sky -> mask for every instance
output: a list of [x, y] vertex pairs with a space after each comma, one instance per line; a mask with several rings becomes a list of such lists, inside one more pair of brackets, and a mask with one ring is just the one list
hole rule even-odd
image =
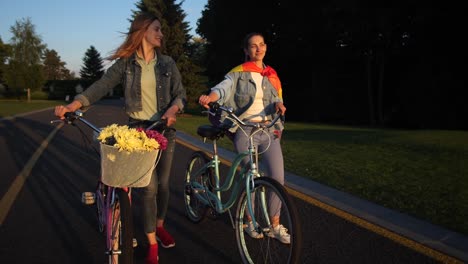
[[[135, 4], [140, 0], [30, 0], [1, 0], [0, 5], [0, 37], [4, 43], [9, 43], [12, 36], [9, 29], [18, 21], [29, 18], [35, 27], [36, 34], [40, 36], [43, 44], [46, 44], [48, 49], [54, 49], [65, 63], [65, 67], [74, 72], [78, 78], [81, 69], [84, 55], [87, 49], [94, 46], [100, 54], [102, 58], [106, 57], [124, 41], [124, 34], [128, 29], [130, 24], [128, 20], [131, 16], [132, 10], [136, 10]], [[192, 29], [190, 33], [195, 36], [196, 22], [201, 15], [201, 13], [208, 0], [185, 0], [182, 7], [186, 15], [186, 20]], [[108, 61], [104, 60], [104, 66], [108, 67]]]

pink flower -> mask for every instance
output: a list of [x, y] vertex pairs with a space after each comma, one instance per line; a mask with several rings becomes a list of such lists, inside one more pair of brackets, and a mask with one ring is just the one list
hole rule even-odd
[[152, 138], [156, 140], [159, 143], [160, 147], [161, 150], [165, 150], [167, 147], [168, 142], [167, 138], [160, 133], [154, 130], [145, 130], [142, 128], [137, 128], [137, 131], [144, 131], [145, 133], [148, 138]]

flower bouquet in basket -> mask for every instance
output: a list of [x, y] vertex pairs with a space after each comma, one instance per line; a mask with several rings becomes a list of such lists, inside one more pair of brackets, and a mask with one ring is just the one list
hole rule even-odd
[[117, 187], [144, 187], [148, 185], [150, 181], [152, 173], [155, 168], [159, 152], [166, 149], [167, 145], [167, 139], [159, 132], [152, 130], [144, 130], [140, 128], [131, 128], [126, 125], [122, 125], [112, 124], [102, 129], [97, 138], [100, 142], [101, 156], [101, 181], [107, 185]]

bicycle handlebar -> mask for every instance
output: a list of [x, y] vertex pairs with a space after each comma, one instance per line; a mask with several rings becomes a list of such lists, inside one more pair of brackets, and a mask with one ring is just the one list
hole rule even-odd
[[155, 121], [155, 122], [146, 128], [146, 130], [154, 129], [160, 131], [161, 131], [167, 128], [167, 119], [162, 119]]
[[63, 122], [70, 125], [74, 123], [77, 120], [79, 120], [84, 123], [92, 129], [98, 133], [102, 132], [101, 131], [101, 129], [97, 127], [90, 122], [83, 118], [83, 112], [79, 110], [72, 112], [66, 112], [64, 115], [64, 119], [52, 120], [51, 123]]
[[271, 127], [276, 124], [279, 119], [281, 119], [284, 123], [284, 115], [283, 115], [276, 113], [276, 116], [271, 122], [267, 123], [259, 123], [244, 121], [239, 118], [234, 112], [232, 108], [223, 106], [218, 103], [214, 102], [207, 103], [210, 108], [210, 110], [208, 111], [204, 111], [209, 114], [214, 116], [217, 111], [221, 110], [225, 112], [229, 114], [227, 115], [232, 118], [237, 124], [250, 127], [261, 128], [266, 129]]
[[[72, 124], [77, 120], [79, 120], [84, 123], [92, 129], [98, 133], [100, 133], [101, 129], [95, 126], [95, 125], [83, 118], [83, 112], [79, 110], [72, 112], [66, 112], [64, 115], [64, 119], [52, 120], [51, 123], [63, 122], [67, 124]], [[168, 127], [167, 126], [167, 119], [162, 119], [154, 122], [149, 126], [145, 129], [147, 130], [154, 129], [159, 130], [159, 129], [163, 130]]]

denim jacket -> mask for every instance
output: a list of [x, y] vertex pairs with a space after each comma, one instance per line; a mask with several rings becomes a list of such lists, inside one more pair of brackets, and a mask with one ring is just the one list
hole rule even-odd
[[[218, 103], [227, 107], [233, 108], [234, 112], [237, 116], [241, 116], [253, 103], [257, 88], [250, 72], [231, 72], [226, 74], [224, 80], [216, 85], [211, 90], [219, 95]], [[263, 102], [266, 114], [270, 119], [273, 119], [276, 110], [275, 105], [276, 102], [282, 102], [282, 100], [279, 96], [276, 90], [270, 82], [267, 77], [263, 77], [262, 83], [263, 93]], [[283, 130], [283, 123], [279, 122], [273, 127], [277, 130]], [[230, 132], [234, 132], [237, 128], [233, 128]], [[223, 120], [222, 121], [231, 123], [231, 121]]]
[[[99, 100], [118, 84], [122, 84], [124, 88], [125, 106], [126, 113], [142, 111], [141, 86], [141, 67], [136, 60], [135, 54], [127, 58], [120, 58], [110, 67], [102, 77], [82, 93], [76, 96], [74, 99], [80, 101], [83, 106], [88, 106]], [[186, 92], [182, 84], [181, 75], [174, 60], [170, 57], [162, 54], [157, 49], [157, 62], [155, 66], [155, 71], [157, 86], [157, 111], [163, 113], [172, 105], [177, 105], [182, 113], [186, 103]]]

